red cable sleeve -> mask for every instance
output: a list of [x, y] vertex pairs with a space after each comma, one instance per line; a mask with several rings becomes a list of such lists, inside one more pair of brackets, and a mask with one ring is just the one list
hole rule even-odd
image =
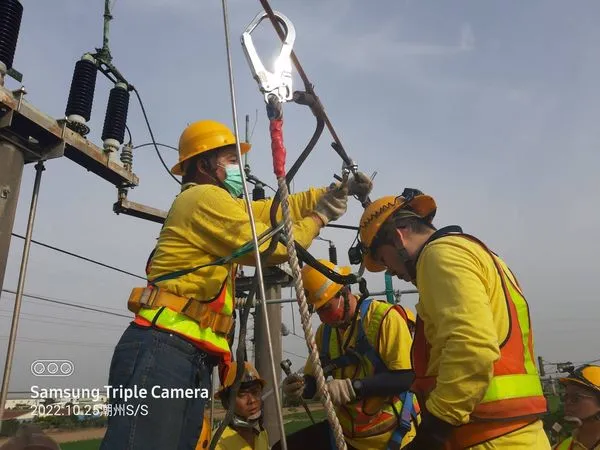
[[271, 147], [272, 151], [274, 172], [277, 178], [285, 177], [286, 173], [285, 167], [286, 153], [285, 147], [283, 141], [282, 129], [283, 125], [283, 119], [274, 119], [270, 121]]

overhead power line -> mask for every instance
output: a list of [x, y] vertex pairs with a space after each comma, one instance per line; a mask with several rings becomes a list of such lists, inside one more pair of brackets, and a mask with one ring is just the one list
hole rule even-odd
[[[74, 257], [111, 269], [140, 279], [146, 280], [146, 277], [141, 276], [125, 270], [88, 258], [81, 255], [58, 248], [32, 239], [31, 242], [36, 244], [68, 255]], [[25, 239], [25, 237], [16, 233], [12, 233], [12, 236], [22, 239]]]
[[[76, 341], [60, 340], [43, 338], [45, 339], [40, 339], [25, 337], [19, 337], [16, 341], [27, 342], [31, 342], [47, 344], [58, 345], [70, 345], [101, 348], [113, 349], [115, 345], [109, 345], [105, 343], [92, 342], [88, 343]], [[0, 335], [1, 340], [8, 339], [8, 336]]]
[[[42, 296], [30, 294], [23, 294], [24, 297], [31, 298], [57, 304], [68, 306], [85, 310], [92, 311], [109, 315], [131, 319], [131, 316], [91, 307], [69, 302], [52, 299]], [[16, 294], [16, 292], [11, 290], [6, 289], [2, 289], [2, 292], [4, 292], [12, 294]]]

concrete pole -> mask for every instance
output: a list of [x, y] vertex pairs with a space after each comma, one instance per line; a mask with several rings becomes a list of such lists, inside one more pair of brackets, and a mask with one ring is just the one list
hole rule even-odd
[[32, 196], [21, 263], [14, 306], [5, 364], [0, 395], [0, 432], [2, 425], [2, 420], [4, 412], [4, 407], [7, 397], [10, 377], [16, 341], [18, 325], [28, 263], [32, 233], [36, 214], [42, 172], [45, 170], [43, 161], [39, 161], [36, 165], [36, 173]]
[[12, 144], [4, 140], [0, 140], [0, 289], [2, 289], [6, 268], [14, 222], [18, 201], [24, 163], [24, 158], [23, 153]]
[[[265, 326], [262, 314], [257, 310], [262, 306], [258, 302], [255, 317], [254, 337], [255, 341], [255, 365], [260, 375], [265, 379], [270, 381], [269, 373], [271, 369]], [[267, 306], [268, 310], [269, 324], [272, 342], [272, 349], [277, 370], [277, 386], [270, 386], [269, 381], [265, 389], [265, 392], [271, 389], [279, 389], [279, 385], [281, 381], [281, 374], [280, 363], [282, 359], [281, 312], [281, 304], [271, 304]], [[264, 401], [263, 409], [264, 425], [268, 433], [271, 447], [281, 439], [278, 421], [278, 410], [274, 395], [269, 395]], [[272, 285], [267, 287], [266, 292], [266, 299], [276, 299], [281, 297], [281, 287], [278, 285]]]

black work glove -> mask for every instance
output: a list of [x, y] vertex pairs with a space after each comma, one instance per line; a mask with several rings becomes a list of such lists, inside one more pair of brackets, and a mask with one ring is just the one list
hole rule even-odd
[[454, 428], [454, 426], [438, 418], [432, 414], [424, 410], [421, 416], [421, 422], [416, 431], [416, 436], [403, 450], [441, 450], [444, 448], [444, 444], [450, 436]]

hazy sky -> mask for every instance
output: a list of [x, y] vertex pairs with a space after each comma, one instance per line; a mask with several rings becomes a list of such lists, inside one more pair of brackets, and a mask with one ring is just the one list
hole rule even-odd
[[[530, 304], [537, 353], [552, 362], [597, 360], [600, 335], [597, 286], [600, 214], [598, 210], [600, 151], [600, 116], [599, 3], [591, 1], [563, 2], [550, 0], [526, 2], [418, 1], [274, 0], [272, 6], [289, 16], [297, 30], [295, 49], [346, 148], [365, 173], [377, 172], [373, 197], [400, 193], [406, 186], [419, 188], [434, 196], [439, 204], [436, 225], [458, 224], [487, 243], [504, 258], [519, 278]], [[175, 146], [186, 123], [209, 118], [232, 124], [220, 0], [116, 0], [109, 39], [116, 66], [141, 92], [157, 141]], [[157, 238], [159, 225], [111, 212], [117, 193], [114, 187], [65, 158], [46, 163], [33, 238], [143, 275], [145, 261]], [[10, 391], [28, 391], [33, 384], [51, 387], [101, 386], [106, 383], [112, 350], [129, 320], [28, 299], [24, 302]], [[14, 67], [23, 73], [28, 101], [55, 118], [63, 117], [75, 61], [102, 43], [103, 0], [26, 0]], [[126, 304], [130, 291], [140, 280], [33, 245], [25, 292], [90, 305], [128, 315]], [[243, 132], [245, 113], [257, 118], [250, 158], [253, 172], [274, 186], [264, 103], [241, 50], [240, 34], [260, 9], [259, 1], [230, 1], [233, 59], [240, 125]], [[179, 187], [165, 172], [150, 146], [135, 152], [134, 168], [141, 185], [129, 193], [131, 200], [167, 210]], [[326, 134], [295, 179], [295, 190], [329, 183], [342, 166]], [[307, 109], [291, 103], [285, 106], [285, 137], [290, 161], [300, 152], [312, 133], [315, 120]], [[69, 359], [75, 363], [75, 374], [66, 380], [34, 378], [30, 373], [31, 361], [41, 358]], [[110, 83], [99, 73], [89, 138], [99, 145]], [[35, 170], [31, 164], [25, 168], [14, 232], [24, 235]], [[135, 145], [150, 141], [136, 98], [131, 96], [128, 119]], [[276, 53], [278, 42], [268, 21], [253, 36], [266, 63]], [[13, 238], [4, 288], [15, 290], [23, 241]], [[14, 295], [3, 294], [0, 306], [1, 358], [3, 362]], [[347, 262], [346, 249], [354, 238], [353, 232], [326, 229], [321, 237], [335, 240], [341, 262]], [[284, 349], [298, 370], [307, 351], [301, 337], [284, 337]], [[354, 200], [340, 223], [357, 224], [362, 207]], [[317, 257], [327, 257], [327, 243], [315, 241], [311, 249]], [[383, 275], [369, 277], [371, 291], [383, 288]], [[176, 151], [162, 151], [169, 165], [176, 161]], [[284, 308], [284, 322], [292, 328], [290, 305]], [[403, 300], [412, 308], [417, 297], [409, 294]], [[410, 289], [411, 285], [395, 280], [395, 288]], [[296, 334], [303, 334], [296, 307]], [[295, 76], [295, 88], [302, 89], [299, 77]]]

